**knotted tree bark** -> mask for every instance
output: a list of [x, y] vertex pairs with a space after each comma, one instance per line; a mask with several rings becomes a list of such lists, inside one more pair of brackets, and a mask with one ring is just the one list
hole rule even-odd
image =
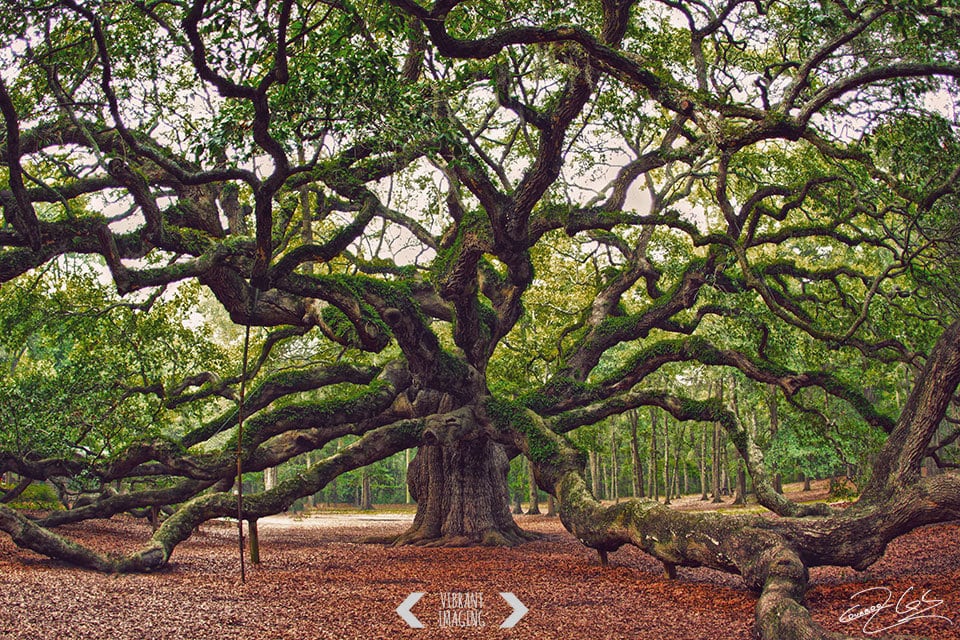
[[462, 546], [474, 544], [489, 546], [512, 546], [536, 537], [520, 528], [511, 517], [507, 481], [509, 459], [502, 445], [490, 439], [479, 427], [472, 410], [468, 408], [449, 414], [428, 419], [424, 434], [423, 443], [408, 470], [408, 487], [418, 506], [412, 528], [394, 540], [392, 544], [420, 544], [430, 546]]

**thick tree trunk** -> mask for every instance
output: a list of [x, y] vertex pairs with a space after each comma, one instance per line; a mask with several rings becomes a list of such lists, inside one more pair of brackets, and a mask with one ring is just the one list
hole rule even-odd
[[393, 541], [395, 545], [414, 544], [428, 546], [513, 546], [535, 537], [517, 526], [511, 517], [507, 481], [509, 460], [502, 446], [482, 437], [421, 446], [408, 469], [408, 487], [418, 506], [413, 527]]

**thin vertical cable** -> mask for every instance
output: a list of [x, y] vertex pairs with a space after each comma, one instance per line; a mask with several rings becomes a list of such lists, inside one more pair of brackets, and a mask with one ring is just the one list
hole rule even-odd
[[[242, 375], [238, 411], [238, 425], [237, 438], [236, 461], [237, 505], [238, 539], [240, 565], [241, 583], [245, 583], [245, 568], [243, 522], [243, 468], [242, 464], [243, 448], [243, 432], [245, 393], [247, 378], [250, 331], [250, 318], [248, 318], [245, 331], [242, 361]], [[251, 303], [251, 309], [250, 316], [252, 317], [257, 298], [258, 290], [255, 289]]]

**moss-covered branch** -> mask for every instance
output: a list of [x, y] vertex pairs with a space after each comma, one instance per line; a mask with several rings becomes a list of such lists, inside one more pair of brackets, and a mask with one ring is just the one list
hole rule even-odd
[[[880, 506], [834, 513], [824, 518], [769, 518], [757, 515], [729, 515], [675, 511], [653, 501], [633, 500], [606, 507], [593, 497], [584, 478], [585, 456], [562, 437], [551, 431], [538, 415], [516, 404], [488, 398], [482, 408], [491, 436], [522, 451], [534, 464], [538, 485], [558, 498], [562, 523], [585, 545], [597, 550], [604, 561], [609, 553], [629, 543], [661, 560], [668, 575], [675, 575], [676, 566], [702, 566], [742, 576], [748, 586], [758, 593], [757, 628], [766, 640], [793, 638], [835, 640], [844, 636], [827, 632], [814, 621], [803, 605], [808, 566], [837, 565], [864, 569], [881, 556], [888, 542], [913, 527], [936, 521], [948, 521], [960, 515], [960, 477], [943, 477], [902, 487], [897, 496]], [[536, 452], [550, 450], [549, 457]]]
[[[292, 393], [309, 391], [340, 383], [369, 384], [381, 371], [374, 367], [357, 367], [350, 365], [340, 364], [334, 366], [300, 370], [282, 371], [268, 376], [246, 395], [245, 402], [245, 413], [249, 416], [263, 409], [275, 400]], [[235, 407], [191, 431], [180, 440], [185, 447], [190, 447], [205, 441], [217, 434], [235, 426], [238, 415]]]
[[[177, 545], [188, 538], [201, 523], [214, 518], [236, 516], [237, 498], [229, 491], [219, 491], [196, 497], [184, 504], [160, 526], [147, 543], [137, 550], [121, 556], [99, 553], [55, 533], [7, 507], [0, 505], [0, 529], [8, 534], [18, 546], [76, 565], [104, 572], [141, 572], [159, 569], [167, 563]], [[244, 519], [254, 519], [284, 511], [297, 499], [317, 492], [338, 476], [348, 471], [376, 462], [419, 443], [424, 424], [423, 420], [404, 420], [372, 431], [339, 452], [321, 461], [296, 477], [285, 480], [274, 489], [245, 497], [242, 515]]]
[[214, 481], [183, 480], [171, 487], [139, 490], [123, 493], [111, 492], [103, 497], [83, 506], [75, 506], [69, 510], [55, 511], [36, 521], [38, 525], [50, 528], [84, 520], [108, 518], [116, 514], [153, 506], [159, 507], [181, 503], [197, 495], [213, 485]]
[[550, 416], [573, 411], [578, 417], [571, 421], [587, 419], [590, 412], [576, 413], [578, 409], [590, 404], [609, 400], [611, 408], [616, 406], [618, 394], [627, 392], [667, 363], [693, 361], [712, 366], [728, 366], [737, 369], [755, 381], [778, 386], [790, 397], [802, 388], [819, 387], [828, 393], [849, 403], [867, 423], [888, 432], [893, 429], [894, 420], [876, 410], [860, 391], [825, 372], [795, 372], [764, 358], [759, 358], [740, 351], [719, 349], [704, 339], [694, 336], [689, 338], [674, 340], [661, 340], [642, 349], [629, 358], [615, 371], [604, 379], [595, 383], [584, 383], [568, 377], [557, 376], [540, 389], [524, 396], [525, 405], [543, 415]]

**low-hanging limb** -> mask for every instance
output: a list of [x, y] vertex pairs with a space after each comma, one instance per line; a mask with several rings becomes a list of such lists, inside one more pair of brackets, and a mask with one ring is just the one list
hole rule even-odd
[[918, 526], [960, 518], [960, 474], [920, 478], [916, 451], [923, 451], [933, 432], [931, 426], [940, 423], [960, 381], [960, 322], [956, 322], [943, 333], [932, 352], [874, 472], [880, 479], [874, 490], [856, 507], [824, 517], [806, 518], [678, 512], [652, 501], [632, 500], [605, 508], [591, 493], [584, 478], [584, 455], [563, 437], [552, 431], [538, 414], [516, 403], [488, 397], [479, 409], [479, 419], [494, 440], [519, 448], [533, 463], [538, 485], [559, 499], [561, 522], [585, 545], [598, 550], [602, 557], [628, 543], [660, 559], [671, 576], [677, 566], [700, 566], [741, 575], [749, 587], [758, 592], [757, 625], [763, 639], [834, 639], [846, 637], [826, 630], [814, 621], [802, 602], [809, 567], [829, 565], [865, 569], [880, 558], [890, 541]]
[[804, 505], [791, 501], [774, 489], [771, 477], [767, 471], [762, 450], [748, 430], [740, 422], [735, 415], [716, 400], [697, 400], [672, 394], [664, 391], [649, 390], [625, 393], [603, 402], [588, 406], [580, 410], [567, 412], [547, 421], [548, 428], [557, 433], [565, 433], [578, 426], [595, 423], [603, 418], [643, 406], [659, 407], [681, 421], [715, 422], [723, 427], [745, 463], [752, 480], [759, 504], [781, 516], [800, 517], [814, 515], [827, 515], [833, 511], [828, 505], [819, 503]]
[[[121, 556], [114, 556], [97, 552], [55, 533], [8, 507], [0, 505], [0, 529], [8, 534], [18, 546], [75, 565], [109, 573], [121, 573], [153, 571], [166, 565], [177, 545], [190, 537], [198, 525], [213, 518], [236, 516], [236, 501], [229, 489], [199, 496], [184, 504], [159, 527], [148, 542], [139, 549]], [[362, 467], [419, 444], [424, 426], [423, 419], [399, 421], [369, 432], [359, 440], [294, 477], [282, 481], [274, 489], [249, 496], [245, 499], [242, 515], [244, 519], [254, 519], [282, 512], [298, 499], [318, 492], [338, 475]]]
[[62, 511], [55, 511], [35, 521], [40, 526], [50, 528], [90, 519], [101, 519], [108, 518], [116, 514], [146, 507], [172, 505], [191, 498], [213, 485], [214, 481], [184, 480], [171, 487], [156, 489], [148, 489], [126, 493], [114, 493], [85, 505]]
[[[289, 390], [304, 384], [311, 389], [318, 380], [334, 383], [355, 377], [354, 381], [371, 383], [351, 396], [312, 402], [301, 402], [256, 412], [243, 439], [244, 465], [254, 471], [276, 466], [302, 453], [319, 450], [331, 440], [346, 435], [359, 436], [405, 417], [404, 401], [398, 397], [410, 382], [403, 364], [393, 362], [379, 370], [379, 376], [371, 380], [378, 369], [345, 367], [308, 371], [305, 382], [290, 372], [269, 377], [269, 383], [258, 388], [256, 406], [268, 406], [280, 387]], [[56, 512], [35, 520], [42, 526], [51, 527], [93, 518], [107, 518], [121, 512], [146, 507], [161, 507], [186, 502], [211, 487], [229, 486], [233, 479], [235, 439], [214, 451], [188, 451], [185, 443], [163, 438], [153, 438], [132, 444], [101, 464], [74, 457], [47, 460], [25, 467], [21, 464], [13, 467], [24, 476], [39, 480], [63, 476], [75, 476], [83, 472], [99, 479], [103, 486], [114, 480], [157, 477], [183, 478], [173, 486], [120, 493], [106, 489], [99, 495], [66, 511]], [[7, 462], [16, 463], [18, 459], [9, 455]]]

